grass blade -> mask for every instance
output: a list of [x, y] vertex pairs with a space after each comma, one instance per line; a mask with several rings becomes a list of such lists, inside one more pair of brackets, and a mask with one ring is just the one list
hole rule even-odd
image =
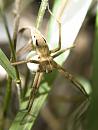
[[17, 79], [16, 72], [13, 66], [11, 66], [10, 62], [6, 56], [0, 48], [0, 64], [6, 71], [10, 77], [14, 80], [16, 80]]
[[98, 2], [97, 5], [96, 19], [95, 34], [95, 41], [94, 48], [93, 57], [94, 55], [93, 59], [94, 57], [93, 62], [93, 68], [92, 83], [93, 87], [92, 88], [92, 94], [91, 97], [92, 95], [91, 101], [91, 105], [88, 118], [89, 120], [88, 125], [88, 129], [90, 130], [94, 130], [98, 129], [98, 117], [96, 113], [97, 113], [98, 109]]
[[37, 19], [36, 24], [37, 22], [36, 27], [37, 29], [40, 28], [41, 22], [42, 24], [44, 14], [48, 3], [48, 0], [42, 0], [39, 10]]
[[[33, 127], [32, 126], [34, 123], [37, 117], [42, 106], [44, 102], [47, 97], [48, 93], [50, 89], [48, 85], [46, 84], [48, 83], [43, 83], [40, 88], [39, 91], [40, 96], [37, 97], [34, 102], [32, 109], [30, 113], [33, 115], [31, 116], [32, 115], [27, 115], [26, 118], [23, 119], [23, 118], [26, 113], [25, 111], [21, 111], [23, 110], [26, 108], [26, 105], [28, 101], [22, 103], [21, 105], [21, 109], [20, 113], [19, 111], [12, 125], [9, 130], [20, 130], [18, 129], [25, 130], [29, 130]], [[29, 96], [30, 92], [30, 90], [27, 95]]]

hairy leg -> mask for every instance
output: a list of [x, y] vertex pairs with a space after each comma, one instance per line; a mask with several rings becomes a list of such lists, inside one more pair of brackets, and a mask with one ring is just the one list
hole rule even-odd
[[58, 24], [59, 32], [59, 40], [58, 47], [50, 51], [52, 53], [54, 53], [60, 50], [61, 48], [61, 24], [60, 20], [55, 17], [49, 8], [49, 4], [48, 6], [48, 10], [50, 14], [51, 14], [54, 19], [56, 19], [56, 20]]
[[17, 61], [13, 63], [10, 64], [14, 66], [24, 64], [30, 62], [31, 63], [40, 64], [40, 62], [35, 60], [25, 60], [21, 61]]
[[89, 95], [87, 93], [81, 83], [78, 82], [75, 77], [62, 67], [59, 65], [54, 61], [53, 60], [54, 68], [58, 69], [58, 71], [62, 73], [66, 79], [68, 79], [71, 83], [75, 85], [75, 87], [76, 87], [83, 93], [86, 98], [88, 98]]
[[35, 79], [34, 77], [34, 81], [30, 95], [28, 104], [26, 110], [27, 108], [27, 110], [29, 113], [31, 109], [35, 98], [37, 91], [38, 93], [39, 86], [43, 76], [43, 75], [42, 71], [40, 74], [40, 72], [36, 72]]

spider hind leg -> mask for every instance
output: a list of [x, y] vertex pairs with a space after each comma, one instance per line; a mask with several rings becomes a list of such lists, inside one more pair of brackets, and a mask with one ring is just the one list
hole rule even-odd
[[87, 98], [89, 97], [89, 96], [85, 90], [82, 84], [77, 81], [79, 80], [76, 80], [76, 78], [62, 67], [59, 65], [54, 61], [54, 67], [58, 69], [59, 72], [63, 74], [65, 78], [69, 80], [76, 88], [78, 88], [81, 93]]
[[33, 116], [30, 112], [33, 105], [36, 94], [38, 91], [39, 87], [43, 74], [44, 73], [36, 72], [33, 84], [30, 94], [29, 99], [27, 106], [25, 110], [26, 110], [26, 112], [21, 121], [21, 123], [23, 123], [25, 118], [26, 116], [27, 118], [27, 115]]

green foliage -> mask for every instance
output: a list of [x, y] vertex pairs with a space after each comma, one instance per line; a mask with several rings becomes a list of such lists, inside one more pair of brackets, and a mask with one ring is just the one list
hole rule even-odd
[[93, 56], [94, 60], [93, 58], [93, 68], [92, 83], [93, 84], [92, 87], [93, 85], [92, 90], [91, 105], [89, 115], [89, 125], [88, 123], [89, 130], [97, 130], [98, 128], [98, 114], [97, 116], [98, 108], [98, 11], [97, 9], [96, 19], [95, 34], [95, 41], [94, 48], [93, 52], [94, 50]]
[[[13, 123], [12, 124], [12, 125], [9, 130], [20, 130], [18, 129], [25, 130], [31, 130], [32, 126], [33, 126], [36, 119], [42, 106], [46, 99], [49, 91], [50, 89], [47, 83], [42, 83], [42, 84], [39, 90], [38, 95], [34, 101], [34, 102], [31, 112], [30, 110], [30, 114], [25, 112], [27, 111], [23, 109], [25, 109], [28, 102], [28, 100], [24, 102], [22, 102], [20, 109], [20, 110], [17, 115]], [[28, 91], [27, 95], [28, 97], [30, 93], [30, 89], [29, 92]]]
[[16, 72], [13, 66], [11, 66], [11, 64], [7, 57], [6, 56], [0, 48], [0, 64], [7, 72], [9, 76], [11, 76], [12, 79], [15, 80], [17, 79]]
[[43, 15], [44, 17], [45, 11], [46, 9], [48, 4], [48, 0], [42, 0], [39, 10], [37, 19], [36, 24], [36, 26], [37, 30], [40, 26], [43, 20]]

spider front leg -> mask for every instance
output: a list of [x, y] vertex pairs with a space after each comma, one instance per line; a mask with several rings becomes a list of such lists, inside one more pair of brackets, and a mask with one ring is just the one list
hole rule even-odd
[[29, 62], [32, 63], [39, 64], [39, 61], [35, 60], [25, 60], [21, 61], [17, 61], [10, 64], [14, 66], [24, 64]]
[[49, 4], [48, 6], [48, 10], [50, 14], [51, 14], [54, 19], [56, 19], [57, 23], [58, 23], [59, 33], [59, 42], [58, 47], [50, 51], [52, 53], [54, 53], [60, 50], [61, 48], [61, 21], [57, 18], [55, 18], [55, 17], [49, 8]]
[[73, 49], [75, 46], [76, 45], [72, 45], [72, 46], [65, 49], [63, 49], [59, 51], [52, 55], [53, 58], [56, 58], [57, 57], [66, 51]]
[[57, 21], [59, 30], [59, 40], [58, 47], [50, 51], [52, 53], [58, 52], [61, 48], [61, 23], [58, 19]]
[[54, 19], [56, 19], [56, 20], [58, 24], [59, 34], [59, 38], [58, 47], [52, 50], [49, 51], [52, 53], [56, 53], [53, 55], [53, 59], [54, 58], [58, 56], [66, 51], [71, 49], [75, 47], [75, 45], [72, 45], [72, 46], [65, 49], [62, 49], [61, 51], [61, 26], [62, 26], [61, 22], [59, 18], [55, 18], [55, 17], [51, 11], [49, 7], [49, 4], [48, 6], [48, 10], [50, 14], [51, 14]]
[[21, 121], [22, 123], [24, 119], [28, 114], [30, 114], [31, 109], [35, 98], [37, 92], [39, 88], [40, 83], [43, 76], [43, 73], [41, 72], [36, 72], [33, 84], [32, 89], [30, 93], [29, 100], [27, 106], [25, 110], [27, 110], [27, 111], [23, 117]]

